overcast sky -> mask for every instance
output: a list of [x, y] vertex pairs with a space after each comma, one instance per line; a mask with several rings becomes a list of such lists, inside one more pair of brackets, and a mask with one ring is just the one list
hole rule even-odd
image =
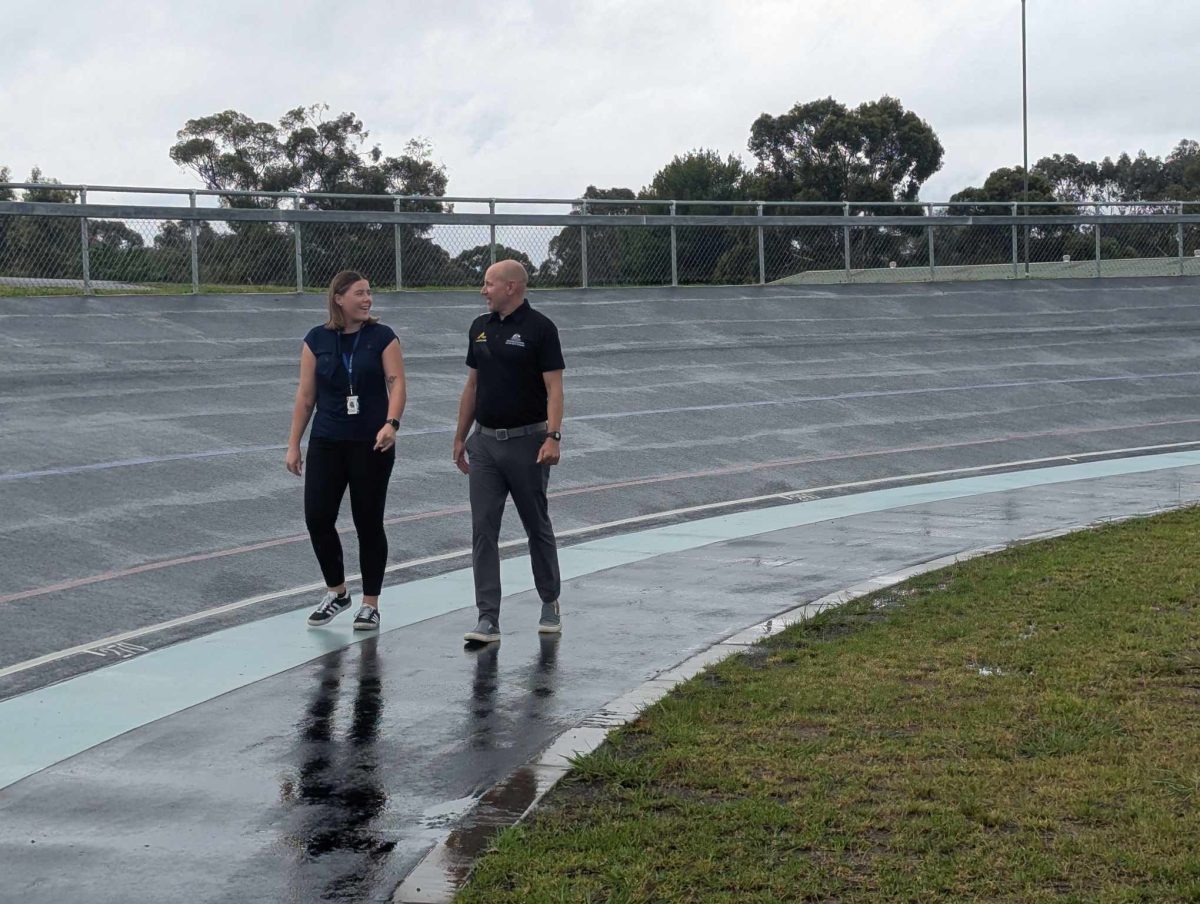
[[[642, 188], [675, 154], [703, 146], [751, 160], [746, 145], [751, 123], [761, 113], [781, 114], [794, 104], [830, 95], [849, 106], [890, 93], [934, 128], [946, 150], [942, 169], [923, 187], [922, 198], [936, 201], [981, 180], [994, 168], [1021, 162], [1020, 1], [1008, 0], [508, 0], [502, 3], [446, 0], [277, 0], [155, 0], [151, 3], [110, 0], [6, 0], [0, 10], [0, 162], [23, 179], [34, 165], [64, 182], [203, 187], [167, 156], [177, 132], [188, 119], [231, 108], [273, 123], [289, 108], [320, 102], [358, 114], [386, 154], [400, 154], [409, 137], [426, 137], [449, 174], [449, 195], [570, 197], [589, 186]], [[1187, 0], [1028, 0], [1030, 161], [1057, 151], [1091, 159], [1140, 150], [1164, 157], [1181, 137], [1200, 139], [1194, 99], [1200, 73], [1200, 2]]]

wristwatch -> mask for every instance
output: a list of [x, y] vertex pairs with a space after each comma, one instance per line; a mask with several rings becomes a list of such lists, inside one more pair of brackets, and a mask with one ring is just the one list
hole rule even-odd
[[547, 433], [547, 437], [561, 443], [561, 433], [558, 431], [551, 431]]
[[398, 430], [400, 423], [398, 419], [393, 418], [389, 418], [384, 422], [394, 428], [392, 429]]

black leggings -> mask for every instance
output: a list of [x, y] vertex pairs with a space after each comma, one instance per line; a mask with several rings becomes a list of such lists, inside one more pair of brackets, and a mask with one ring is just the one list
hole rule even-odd
[[362, 593], [367, 596], [379, 596], [389, 547], [383, 523], [387, 486], [395, 459], [394, 447], [385, 452], [373, 451], [374, 440], [350, 441], [314, 439], [309, 442], [305, 476], [304, 512], [306, 524], [326, 585], [334, 588], [345, 582], [342, 545], [335, 525], [345, 489], [349, 487], [353, 520], [359, 541]]

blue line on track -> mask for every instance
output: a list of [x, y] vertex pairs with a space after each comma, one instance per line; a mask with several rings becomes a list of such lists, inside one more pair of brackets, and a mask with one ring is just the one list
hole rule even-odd
[[[0, 702], [0, 725], [4, 726], [5, 745], [0, 768], [0, 788], [129, 731], [366, 639], [341, 626], [335, 630], [305, 629], [298, 610], [205, 635]], [[886, 489], [717, 516], [585, 542], [560, 550], [560, 569], [564, 580], [720, 542], [851, 516], [946, 500], [1068, 482], [1200, 466], [1200, 450], [1085, 463], [989, 475]], [[463, 608], [474, 596], [471, 569], [458, 570], [385, 588], [382, 597], [388, 632]], [[502, 561], [502, 580], [510, 595], [533, 589], [527, 556]]]

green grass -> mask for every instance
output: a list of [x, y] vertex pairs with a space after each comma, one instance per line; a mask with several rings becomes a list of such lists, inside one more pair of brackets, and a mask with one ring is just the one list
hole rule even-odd
[[[130, 288], [115, 289], [99, 288], [93, 290], [93, 296], [152, 295], [192, 295], [192, 284], [158, 283], [144, 283], [129, 283]], [[199, 294], [296, 294], [295, 285], [248, 285], [200, 284]], [[72, 295], [79, 296], [83, 294], [81, 288], [50, 286], [10, 286], [0, 285], [0, 297], [30, 297]], [[465, 292], [478, 293], [481, 286], [473, 284], [456, 286], [428, 286], [406, 287], [401, 291], [408, 293], [438, 293]], [[574, 291], [579, 287], [559, 286], [539, 286], [535, 284], [531, 289], [540, 293], [560, 291]], [[397, 291], [394, 286], [376, 284], [372, 287], [376, 293], [393, 293]], [[322, 295], [326, 289], [316, 286], [305, 286], [305, 294]], [[643, 289], [648, 286], [628, 286], [604, 285], [596, 288], [609, 289], [620, 288]]]
[[[154, 283], [131, 283], [129, 288], [114, 289], [106, 288], [95, 289], [92, 294], [97, 296], [152, 295], [185, 295], [192, 294], [191, 284]], [[45, 286], [22, 286], [0, 285], [0, 297], [80, 296], [84, 293], [80, 287]], [[267, 285], [258, 286], [201, 284], [199, 294], [295, 294], [295, 286]], [[306, 290], [320, 293], [317, 289]]]
[[[773, 280], [767, 285], [813, 285], [918, 282], [931, 282], [928, 267], [912, 266], [894, 268], [852, 269], [848, 279], [843, 269], [811, 270]], [[1101, 274], [1105, 277], [1172, 277], [1181, 275], [1180, 262], [1177, 258], [1108, 259], [1101, 262]], [[938, 265], [934, 282], [951, 282], [1013, 279], [1012, 263], [971, 265]], [[1097, 275], [1094, 260], [1066, 262], [1036, 262], [1030, 265], [1029, 277], [1040, 279], [1093, 278]], [[94, 295], [191, 295], [191, 283], [155, 283], [130, 281], [130, 289], [96, 289]], [[198, 294], [295, 294], [295, 285], [202, 284]], [[82, 295], [81, 289], [50, 286], [0, 286], [0, 297], [30, 297], [50, 295]], [[429, 286], [405, 287], [405, 292], [477, 292], [480, 286], [474, 284], [463, 286]], [[666, 284], [614, 284], [593, 285], [597, 290], [661, 288]], [[1200, 258], [1188, 257], [1183, 260], [1182, 275], [1196, 276], [1200, 276]], [[542, 286], [535, 283], [530, 289], [540, 292], [578, 289], [570, 286]], [[324, 289], [318, 286], [305, 286], [306, 294], [322, 294]], [[376, 292], [395, 292], [394, 286], [376, 285]], [[745, 282], [731, 285], [756, 285], [758, 279], [750, 278]], [[697, 288], [704, 284], [687, 283], [683, 288]]]
[[[1200, 258], [1186, 256], [1181, 263], [1178, 258], [1103, 259], [1098, 275], [1095, 260], [1032, 262], [1027, 276], [1038, 279], [1117, 277], [1174, 277], [1182, 275], [1200, 276]], [[906, 267], [852, 269], [848, 279], [844, 269], [811, 270], [772, 280], [771, 285], [820, 285], [854, 283], [931, 282], [928, 266], [904, 266]], [[1001, 280], [1025, 277], [1024, 264], [1020, 263], [1015, 274], [1011, 262], [992, 264], [936, 264], [935, 281], [953, 282], [979, 280]]]
[[1018, 547], [915, 579], [799, 625], [691, 680], [584, 758], [528, 822], [502, 833], [459, 898], [463, 902], [752, 902], [809, 901], [1200, 902], [1200, 509], [1193, 509]]
[[[115, 289], [107, 288], [98, 288], [93, 291], [94, 296], [164, 295], [176, 296], [193, 294], [191, 284], [155, 283], [130, 283], [130, 288]], [[295, 295], [295, 285], [250, 285], [200, 284], [199, 295], [222, 294], [278, 294]], [[83, 294], [81, 288], [49, 286], [10, 286], [0, 285], [0, 297], [79, 296]], [[405, 288], [405, 292], [479, 292], [479, 286], [430, 287]], [[305, 294], [323, 295], [325, 290], [315, 286], [305, 286]], [[397, 291], [392, 286], [378, 285], [373, 288], [378, 293], [389, 293]]]
[[[200, 284], [198, 294], [295, 294], [295, 285], [238, 285]], [[142, 283], [135, 289], [98, 289], [93, 294], [104, 296], [142, 294], [167, 295], [185, 295], [192, 294], [192, 284]], [[313, 288], [307, 291], [318, 291]]]
[[0, 285], [0, 297], [29, 297], [59, 295], [80, 295], [79, 290], [68, 288], [37, 288]]

